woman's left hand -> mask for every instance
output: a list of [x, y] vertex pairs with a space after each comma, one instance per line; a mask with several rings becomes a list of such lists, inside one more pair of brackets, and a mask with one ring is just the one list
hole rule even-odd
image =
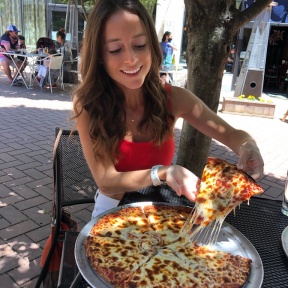
[[263, 174], [264, 162], [261, 155], [258, 147], [255, 141], [251, 139], [245, 142], [240, 146], [239, 155], [239, 159], [237, 164], [237, 168], [243, 170], [256, 180], [259, 180], [262, 176]]

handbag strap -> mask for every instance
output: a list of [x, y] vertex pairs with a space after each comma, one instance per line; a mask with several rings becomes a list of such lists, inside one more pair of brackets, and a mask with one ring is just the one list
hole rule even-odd
[[61, 136], [63, 132], [63, 129], [59, 129], [59, 131], [55, 140], [53, 151], [53, 195], [52, 212], [52, 221], [51, 225], [53, 226], [55, 225], [56, 211], [56, 203], [55, 199], [56, 189], [56, 160], [57, 150]]

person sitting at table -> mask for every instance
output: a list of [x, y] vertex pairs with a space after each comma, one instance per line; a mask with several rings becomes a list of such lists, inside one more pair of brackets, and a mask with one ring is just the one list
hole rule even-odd
[[[18, 35], [18, 42], [20, 46], [20, 50], [21, 48], [22, 50], [21, 54], [26, 54], [24, 53], [26, 52], [22, 51], [26, 49], [25, 38], [23, 35]], [[26, 57], [21, 56], [17, 56], [17, 58], [21, 61], [25, 61], [27, 60]]]
[[[20, 32], [15, 25], [8, 25], [6, 31], [1, 37], [1, 48], [2, 48], [0, 52], [0, 63], [3, 67], [4, 72], [12, 84], [13, 79], [20, 75], [19, 74], [17, 70], [12, 78], [12, 76], [10, 66], [14, 67], [14, 61], [15, 62], [19, 70], [20, 68], [20, 73], [22, 73], [26, 66], [21, 64], [24, 62], [18, 59], [11, 60], [11, 56], [3, 54], [2, 52], [17, 51], [20, 47], [19, 43], [18, 42], [18, 32]], [[13, 85], [22, 85], [23, 83], [22, 79], [20, 78], [19, 78], [14, 80]]]
[[63, 62], [65, 62], [63, 66], [63, 82], [66, 83], [70, 83], [69, 71], [71, 70], [71, 62], [70, 63], [65, 61], [70, 61], [72, 60], [72, 52], [70, 44], [66, 40], [66, 33], [64, 28], [61, 28], [56, 34], [57, 41], [59, 45], [60, 51], [64, 56], [63, 58]]
[[159, 78], [162, 55], [153, 21], [144, 6], [137, 0], [98, 0], [90, 13], [85, 34], [90, 36], [84, 38], [81, 63], [81, 70], [82, 81], [73, 94], [73, 108], [76, 127], [79, 133], [84, 154], [93, 176], [99, 188], [95, 196], [95, 206], [91, 217], [96, 217], [99, 213], [117, 206], [125, 192], [135, 191], [151, 185], [160, 185], [165, 182], [180, 196], [183, 195], [193, 202], [199, 190], [200, 179], [185, 167], [171, 164], [174, 156], [174, 130], [177, 119], [182, 118], [201, 132], [221, 142], [239, 155], [237, 166], [251, 174], [252, 178], [259, 179], [263, 171], [263, 160], [255, 140], [246, 132], [232, 127], [204, 104], [196, 95], [186, 89], [162, 84]]

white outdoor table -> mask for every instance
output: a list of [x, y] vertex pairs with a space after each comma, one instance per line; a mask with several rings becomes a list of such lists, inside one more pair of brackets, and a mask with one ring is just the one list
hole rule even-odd
[[[36, 65], [37, 60], [39, 60], [39, 57], [47, 57], [48, 55], [44, 53], [40, 54], [32, 53], [20, 54], [13, 52], [2, 52], [3, 55], [6, 55], [10, 57], [14, 65], [17, 72], [17, 74], [22, 76], [23, 82], [27, 89], [31, 89], [34, 83], [38, 83], [35, 76], [34, 78], [33, 76], [35, 71]], [[29, 74], [29, 77], [26, 79], [24, 75], [20, 73], [21, 70], [26, 61], [27, 65], [25, 69]], [[17, 61], [16, 61], [18, 56], [25, 58], [27, 58], [22, 61], [22, 65], [19, 67], [16, 65]], [[17, 77], [14, 77], [13, 81], [12, 81], [10, 86], [13, 86], [14, 82]]]

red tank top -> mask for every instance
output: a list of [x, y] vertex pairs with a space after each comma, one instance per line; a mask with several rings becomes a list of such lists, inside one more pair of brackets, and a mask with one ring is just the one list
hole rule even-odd
[[[149, 169], [153, 166], [158, 164], [166, 166], [171, 165], [174, 155], [174, 151], [175, 147], [174, 138], [168, 137], [166, 141], [160, 146], [156, 146], [153, 142], [133, 142], [122, 140], [119, 147], [120, 155], [118, 163], [115, 166], [116, 170], [120, 172]], [[171, 86], [165, 87], [170, 99], [170, 92]], [[171, 104], [169, 100], [169, 109], [171, 109]]]
[[171, 165], [173, 159], [175, 146], [173, 137], [169, 137], [162, 146], [155, 146], [155, 144], [151, 142], [132, 142], [124, 140], [121, 141], [119, 149], [120, 149], [120, 157], [118, 162], [115, 166], [116, 170], [120, 172], [132, 171], [137, 170], [150, 169], [152, 166], [160, 164], [166, 166]]

